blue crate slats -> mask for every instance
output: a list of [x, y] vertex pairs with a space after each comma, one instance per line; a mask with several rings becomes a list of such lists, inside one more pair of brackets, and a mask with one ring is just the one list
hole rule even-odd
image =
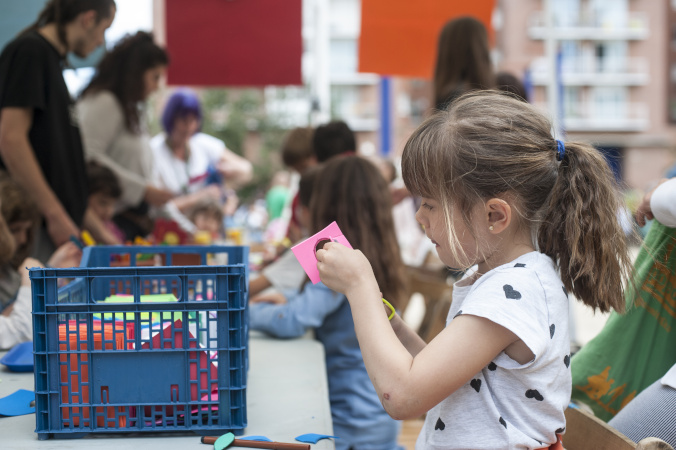
[[[80, 437], [89, 433], [116, 433], [166, 431], [193, 431], [199, 434], [242, 433], [247, 424], [246, 405], [246, 378], [248, 362], [248, 247], [211, 246], [102, 246], [85, 248], [80, 269], [31, 269], [33, 307], [36, 404], [36, 430], [39, 439]], [[206, 265], [219, 260], [228, 264]]]

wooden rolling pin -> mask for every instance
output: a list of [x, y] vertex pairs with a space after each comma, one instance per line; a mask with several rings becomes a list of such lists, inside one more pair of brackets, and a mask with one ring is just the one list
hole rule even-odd
[[[270, 442], [264, 441], [244, 440], [236, 439], [229, 445], [233, 446], [264, 449], [279, 450], [310, 450], [310, 444], [294, 443]], [[200, 441], [204, 444], [208, 444], [213, 445], [219, 437], [216, 436], [203, 436]]]

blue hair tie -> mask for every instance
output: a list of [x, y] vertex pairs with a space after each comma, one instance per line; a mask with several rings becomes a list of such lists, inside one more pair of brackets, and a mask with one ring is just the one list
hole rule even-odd
[[565, 146], [563, 141], [557, 139], [556, 141], [557, 145], [557, 161], [561, 161], [564, 159], [565, 155], [565, 150], [566, 152]]

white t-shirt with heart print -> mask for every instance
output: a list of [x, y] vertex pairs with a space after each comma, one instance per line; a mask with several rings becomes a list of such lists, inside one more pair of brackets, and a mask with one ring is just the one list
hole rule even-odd
[[488, 319], [512, 331], [528, 346], [535, 356], [533, 360], [525, 364], [518, 363], [503, 352], [466, 384], [429, 411], [416, 445], [416, 450], [429, 449], [531, 449], [544, 448], [556, 442], [556, 435], [565, 432], [564, 411], [569, 404], [572, 386], [570, 367], [570, 347], [568, 331], [568, 297], [552, 259], [540, 252], [531, 252], [486, 273], [472, 284], [469, 278], [455, 283], [447, 324], [460, 314], [470, 314]]

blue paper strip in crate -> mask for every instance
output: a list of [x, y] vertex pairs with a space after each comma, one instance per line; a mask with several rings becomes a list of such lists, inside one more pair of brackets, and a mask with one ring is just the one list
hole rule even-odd
[[88, 433], [190, 431], [200, 434], [242, 433], [247, 424], [246, 403], [246, 380], [248, 360], [248, 248], [217, 246], [102, 246], [85, 248], [80, 269], [31, 269], [35, 353], [36, 429], [39, 439], [80, 437]]

